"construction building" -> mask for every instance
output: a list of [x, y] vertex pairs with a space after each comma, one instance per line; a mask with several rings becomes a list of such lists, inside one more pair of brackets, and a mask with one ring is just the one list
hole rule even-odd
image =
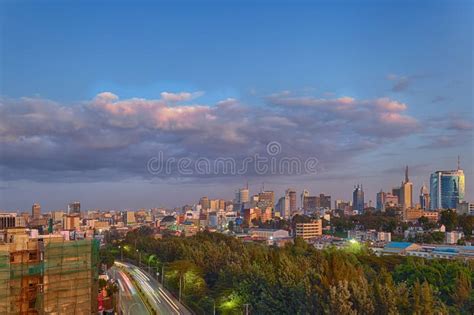
[[97, 314], [98, 265], [98, 241], [91, 239], [71, 241], [67, 240], [61, 235], [37, 235], [34, 230], [30, 230], [23, 228], [12, 228], [5, 231], [4, 241], [0, 243], [0, 314], [71, 314], [82, 315]]

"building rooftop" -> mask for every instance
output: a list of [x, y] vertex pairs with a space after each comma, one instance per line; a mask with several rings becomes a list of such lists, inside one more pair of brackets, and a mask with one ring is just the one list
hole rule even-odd
[[401, 249], [406, 248], [412, 245], [414, 243], [406, 242], [391, 242], [387, 244], [386, 243], [385, 248], [389, 247], [390, 248], [399, 248]]

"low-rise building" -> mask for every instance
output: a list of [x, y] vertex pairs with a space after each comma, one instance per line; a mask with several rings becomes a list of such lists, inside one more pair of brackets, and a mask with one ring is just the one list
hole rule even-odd
[[421, 249], [421, 246], [417, 244], [408, 242], [388, 242], [383, 248], [381, 252], [382, 255], [406, 255], [410, 251], [417, 250]]
[[464, 201], [457, 204], [456, 211], [458, 215], [469, 215], [474, 216], [474, 203]]
[[250, 229], [249, 234], [253, 237], [263, 238], [268, 239], [273, 239], [284, 238], [289, 237], [289, 232], [285, 230], [279, 229], [270, 229], [256, 228], [252, 228], [254, 229]]
[[378, 232], [375, 230], [351, 230], [349, 231], [348, 232], [348, 238], [356, 240], [360, 242], [372, 241], [373, 242], [390, 242], [391, 240], [391, 233], [389, 232]]
[[312, 239], [322, 235], [322, 221], [320, 218], [319, 220], [315, 220], [309, 223], [297, 223], [295, 233], [296, 237], [300, 237], [306, 240]]
[[445, 237], [446, 235], [446, 244], [457, 244], [458, 240], [464, 238], [464, 233], [460, 231], [454, 231], [450, 232], [446, 232]]

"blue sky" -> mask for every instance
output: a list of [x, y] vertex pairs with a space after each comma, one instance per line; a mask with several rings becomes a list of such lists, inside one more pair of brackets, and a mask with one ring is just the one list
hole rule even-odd
[[[402, 181], [404, 164], [412, 165], [416, 191], [433, 170], [455, 167], [457, 154], [461, 154], [466, 175], [468, 197], [474, 198], [470, 182], [473, 171], [472, 25], [473, 7], [470, 1], [319, 1], [313, 2], [275, 1], [235, 1], [121, 2], [5, 1], [1, 5], [1, 68], [0, 91], [3, 109], [2, 189], [0, 193], [0, 209], [25, 209], [34, 202], [41, 202], [46, 209], [61, 208], [70, 200], [81, 199], [87, 207], [130, 207], [175, 206], [193, 202], [200, 196], [232, 198], [233, 190], [248, 179], [256, 191], [262, 182], [279, 193], [289, 186], [333, 194], [333, 199], [349, 199], [354, 182], [363, 182], [370, 200], [379, 188], [389, 189]], [[309, 178], [263, 178], [250, 174], [244, 178], [182, 179], [152, 179], [142, 174], [143, 168], [123, 162], [133, 159], [140, 166], [159, 148], [199, 156], [250, 154], [269, 139], [292, 145], [297, 138], [306, 140], [314, 146], [313, 150], [295, 144], [295, 154], [304, 156], [310, 153], [319, 157], [322, 174]], [[113, 124], [110, 108], [95, 99], [100, 92], [111, 92], [127, 105], [111, 100], [112, 106], [140, 107], [140, 115], [165, 115], [157, 106], [186, 107], [196, 113], [195, 107], [202, 106], [202, 117], [218, 117], [219, 123], [204, 121], [187, 113], [169, 126], [152, 124], [146, 134], [136, 126], [126, 130]], [[314, 106], [334, 104], [342, 97], [354, 98], [354, 106], [364, 106], [366, 118], [344, 116]], [[162, 100], [162, 93], [200, 92], [200, 97], [187, 98], [177, 103], [136, 105], [132, 99]], [[395, 110], [398, 120], [385, 127], [381, 122], [382, 116], [394, 118], [392, 109], [386, 108], [374, 118], [370, 113], [379, 99], [386, 99], [406, 105], [402, 110]], [[274, 133], [266, 132], [265, 114], [268, 110], [272, 116], [288, 118], [296, 125], [274, 126]], [[246, 110], [241, 114], [216, 109], [217, 103], [230, 97]], [[96, 146], [88, 132], [99, 124], [96, 134], [104, 133], [104, 142], [113, 141], [107, 148]], [[344, 150], [340, 141], [364, 144], [362, 149]], [[312, 107], [301, 109], [301, 98], [310, 98]], [[232, 138], [217, 137], [218, 129], [232, 134]], [[311, 117], [315, 124], [301, 125], [303, 116]], [[336, 148], [325, 147], [324, 139], [337, 142]], [[327, 132], [335, 123], [340, 129], [337, 135]], [[361, 129], [362, 124], [377, 124], [370, 131]], [[81, 123], [71, 129], [71, 114]], [[50, 197], [60, 187], [62, 195]], [[252, 126], [257, 130], [253, 135], [247, 131]], [[126, 123], [139, 118], [128, 116]], [[23, 154], [30, 147], [30, 156]], [[268, 98], [278, 94], [278, 100]]]

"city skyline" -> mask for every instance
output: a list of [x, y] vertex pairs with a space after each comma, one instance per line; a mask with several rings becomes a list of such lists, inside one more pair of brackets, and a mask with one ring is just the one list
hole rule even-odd
[[[381, 206], [379, 203], [385, 204], [389, 200], [385, 200], [385, 195], [393, 196], [391, 192], [398, 190], [396, 197], [399, 208], [419, 208], [428, 210], [451, 209], [455, 209], [458, 202], [470, 202], [465, 196], [465, 183], [464, 172], [460, 167], [460, 160], [458, 156], [458, 168], [455, 170], [434, 171], [430, 176], [429, 186], [430, 190], [436, 190], [440, 189], [438, 193], [449, 201], [449, 205], [444, 201], [437, 206], [430, 204], [430, 194], [424, 182], [420, 187], [420, 194], [414, 191], [412, 182], [410, 181], [408, 173], [408, 166], [405, 167], [405, 178], [400, 185], [393, 185], [388, 188], [382, 188], [376, 192], [374, 198], [364, 198], [365, 192], [361, 183], [354, 184], [351, 196], [345, 199], [341, 199], [320, 191], [311, 191], [306, 188], [301, 190], [300, 201], [298, 201], [297, 195], [300, 191], [293, 188], [287, 188], [281, 193], [272, 189], [266, 189], [264, 183], [252, 190], [247, 180], [246, 185], [234, 189], [232, 197], [223, 196], [210, 193], [201, 196], [195, 200], [171, 206], [163, 205], [124, 207], [90, 207], [85, 210], [103, 210], [107, 211], [112, 210], [135, 210], [163, 208], [171, 210], [183, 208], [189, 206], [193, 206], [204, 203], [227, 201], [231, 201], [234, 205], [240, 205], [243, 209], [243, 205], [249, 202], [253, 197], [262, 198], [261, 196], [270, 193], [273, 197], [273, 205], [269, 205], [276, 212], [283, 211], [279, 208], [285, 205], [280, 205], [281, 199], [286, 199], [288, 209], [288, 213], [294, 213], [298, 210], [307, 210], [304, 205], [304, 200], [303, 196], [313, 198], [318, 198], [326, 195], [329, 199], [329, 206], [320, 208], [332, 208], [333, 204], [340, 202], [347, 202], [352, 203], [352, 207], [361, 213], [367, 208], [373, 208], [377, 211], [381, 210], [385, 211], [385, 205]], [[442, 193], [440, 186], [432, 181], [433, 176], [442, 176], [438, 174], [448, 175], [449, 179], [454, 174], [458, 175], [462, 173], [462, 179], [453, 184], [446, 182], [448, 188], [442, 187]], [[49, 209], [45, 211], [37, 210], [38, 214], [53, 211], [67, 211], [67, 213], [80, 213], [80, 201], [67, 202], [65, 209], [61, 207]], [[428, 194], [428, 204], [421, 199], [422, 194]], [[41, 205], [36, 200], [32, 207], [41, 209]], [[266, 208], [268, 205], [259, 205], [257, 201], [256, 206], [260, 208]], [[24, 211], [24, 209], [9, 209], [14, 212]], [[410, 189], [405, 192], [403, 188], [408, 184]], [[35, 210], [32, 211], [34, 217]], [[383, 193], [384, 197], [379, 196]], [[460, 188], [460, 194], [457, 192]], [[226, 207], [217, 207], [223, 209]]]
[[[302, 3], [290, 6], [287, 2], [249, 4], [204, 2], [120, 4], [96, 3], [78, 3], [65, 6], [52, 2], [38, 4], [25, 0], [19, 4], [2, 2], [0, 104], [0, 210], [28, 210], [37, 201], [44, 211], [66, 208], [68, 203], [78, 200], [84, 209], [174, 207], [198, 201], [200, 197], [233, 199], [236, 190], [249, 182], [251, 194], [257, 194], [263, 184], [275, 193], [275, 204], [290, 186], [299, 194], [307, 188], [311, 195], [325, 193], [336, 199], [351, 200], [353, 185], [364, 185], [365, 201], [375, 205], [377, 191], [389, 191], [403, 180], [404, 166], [409, 165], [414, 204], [422, 184], [429, 185], [431, 173], [455, 170], [458, 154], [466, 180], [465, 200], [472, 201], [474, 188], [470, 181], [474, 174], [472, 72], [472, 7], [466, 2], [421, 1], [411, 4], [401, 2], [371, 3]], [[214, 159], [225, 157], [240, 162], [256, 154], [268, 155], [267, 144], [277, 141], [281, 147], [278, 157], [315, 158], [319, 162], [314, 174], [259, 175], [252, 171], [235, 177], [222, 174], [204, 174], [152, 176], [146, 163], [162, 151], [167, 158]], [[63, 12], [62, 16], [56, 13], [58, 6]]]

